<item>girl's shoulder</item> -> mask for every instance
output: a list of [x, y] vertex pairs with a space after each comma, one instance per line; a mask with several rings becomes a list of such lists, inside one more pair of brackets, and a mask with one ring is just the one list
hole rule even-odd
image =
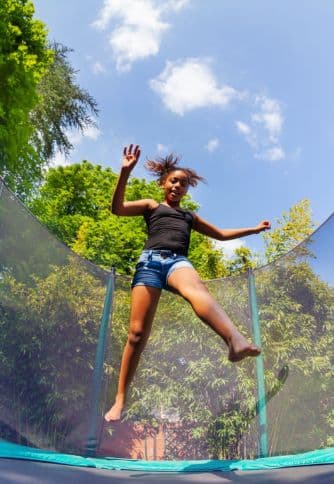
[[146, 202], [145, 204], [146, 206], [143, 214], [145, 218], [151, 215], [161, 204], [156, 201], [153, 199], [146, 199], [145, 202]]
[[149, 199], [145, 200], [147, 201], [147, 210], [150, 211], [154, 210], [160, 206], [160, 203], [153, 199]]

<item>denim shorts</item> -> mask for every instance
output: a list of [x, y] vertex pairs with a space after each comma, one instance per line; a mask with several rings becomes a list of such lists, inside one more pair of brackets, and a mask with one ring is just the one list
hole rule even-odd
[[136, 266], [136, 271], [133, 278], [132, 287], [139, 286], [137, 285], [149, 286], [161, 289], [171, 290], [167, 282], [170, 275], [177, 269], [186, 267], [189, 268], [193, 268], [193, 266], [187, 258], [186, 256], [180, 255], [168, 250], [144, 250], [142, 253]]

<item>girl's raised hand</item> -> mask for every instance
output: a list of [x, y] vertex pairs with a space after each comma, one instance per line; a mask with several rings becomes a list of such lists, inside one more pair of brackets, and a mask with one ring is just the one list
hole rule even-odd
[[140, 156], [140, 149], [139, 145], [137, 145], [135, 147], [133, 151], [133, 144], [131, 144], [127, 147], [124, 147], [123, 153], [122, 166], [124, 168], [131, 170], [134, 168]]

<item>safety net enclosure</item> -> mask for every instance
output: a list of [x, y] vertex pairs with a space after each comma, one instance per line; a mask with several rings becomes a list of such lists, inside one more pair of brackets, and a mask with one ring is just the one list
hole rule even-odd
[[[334, 446], [333, 380], [334, 256], [331, 249], [334, 232], [334, 216], [330, 217], [311, 237], [274, 263], [239, 276], [205, 282], [209, 290], [220, 303], [240, 330], [261, 345], [263, 351], [260, 357], [235, 364], [228, 363], [225, 343], [197, 318], [188, 304], [179, 297], [166, 293], [162, 295], [151, 335], [132, 385], [126, 411], [120, 422], [106, 423], [102, 417], [114, 399], [122, 350], [127, 337], [130, 295], [130, 279], [123, 276], [114, 276], [77, 256], [55, 238], [34, 218], [2, 183], [0, 204], [0, 438], [14, 443], [61, 452], [146, 460], [251, 459], [261, 456], [294, 454]], [[108, 324], [112, 299], [112, 325]]]
[[0, 202], [0, 427], [0, 437], [10, 441], [41, 448], [65, 449], [80, 453], [89, 440], [96, 406], [102, 409], [105, 405], [105, 371], [100, 377], [98, 394], [94, 380], [100, 324], [109, 277], [107, 272], [78, 257], [52, 235], [30, 214], [19, 200], [2, 183]]

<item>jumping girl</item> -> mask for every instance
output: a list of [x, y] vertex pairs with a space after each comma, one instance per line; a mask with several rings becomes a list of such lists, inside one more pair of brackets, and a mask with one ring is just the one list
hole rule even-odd
[[228, 348], [228, 357], [231, 362], [237, 362], [247, 357], [257, 357], [261, 351], [258, 347], [251, 343], [238, 331], [225, 312], [211, 296], [187, 257], [191, 229], [217, 240], [229, 240], [261, 232], [270, 228], [269, 221], [263, 221], [253, 228], [220, 229], [209, 223], [195, 213], [180, 208], [180, 203], [190, 186], [196, 186], [198, 182], [204, 180], [195, 171], [178, 165], [178, 158], [171, 155], [156, 161], [146, 161], [146, 167], [156, 176], [164, 194], [163, 202], [159, 203], [152, 199], [145, 199], [126, 202], [124, 198], [127, 181], [140, 156], [140, 149], [138, 145], [133, 149], [131, 145], [124, 148], [121, 170], [112, 200], [111, 209], [113, 214], [125, 216], [144, 216], [147, 224], [148, 238], [140, 257], [132, 283], [132, 292], [129, 333], [122, 357], [117, 393], [115, 403], [105, 415], [107, 421], [120, 420], [124, 408], [129, 387], [135, 373], [140, 357], [149, 337], [154, 317], [162, 289], [177, 293], [190, 303], [198, 317], [222, 337]]

